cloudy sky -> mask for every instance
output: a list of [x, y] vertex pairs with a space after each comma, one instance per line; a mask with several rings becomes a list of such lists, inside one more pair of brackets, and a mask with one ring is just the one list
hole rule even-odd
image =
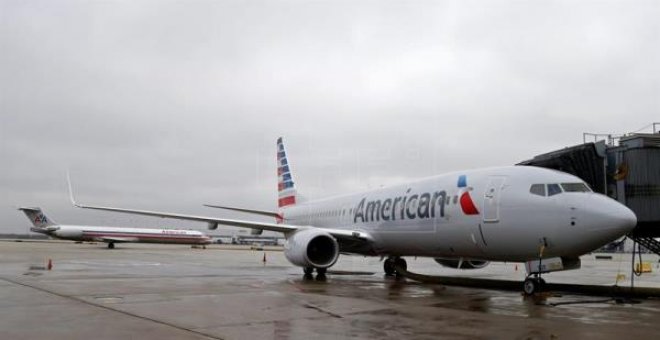
[[[512, 164], [545, 152], [582, 142], [582, 132], [619, 133], [634, 131], [660, 118], [660, 1], [251, 1], [62, 1], [0, 0], [0, 232], [25, 232], [30, 224], [15, 208], [23, 205], [40, 206], [57, 222], [137, 226], [183, 226], [178, 222], [75, 209], [67, 202], [66, 169], [70, 169], [79, 202], [230, 217], [240, 216], [202, 207], [203, 202], [274, 210], [276, 200], [275, 139], [284, 136], [299, 191], [311, 198], [363, 190], [453, 170]], [[206, 228], [202, 223], [187, 223], [190, 228]]]

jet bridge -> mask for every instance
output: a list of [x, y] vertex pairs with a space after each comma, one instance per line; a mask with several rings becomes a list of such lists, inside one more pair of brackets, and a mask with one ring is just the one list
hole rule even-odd
[[[589, 184], [595, 192], [606, 194], [624, 204], [634, 211], [638, 219], [638, 223], [631, 236], [636, 241], [656, 254], [660, 254], [660, 242], [654, 239], [660, 237], [660, 128], [657, 132], [655, 127], [660, 127], [660, 123], [653, 123], [653, 133], [635, 133], [618, 136], [606, 135], [606, 140], [588, 142], [578, 145], [536, 156], [531, 159], [519, 163], [519, 165], [529, 165], [555, 169], [576, 175]], [[600, 135], [584, 134], [588, 136], [598, 137]]]

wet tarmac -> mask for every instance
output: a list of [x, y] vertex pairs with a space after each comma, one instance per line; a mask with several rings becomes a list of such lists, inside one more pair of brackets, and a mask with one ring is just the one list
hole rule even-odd
[[[343, 256], [325, 280], [305, 279], [300, 268], [291, 266], [280, 251], [252, 251], [243, 247], [211, 246], [206, 250], [174, 245], [120, 244], [113, 250], [106, 249], [103, 244], [76, 244], [69, 242], [0, 242], [0, 339], [107, 339], [128, 338], [155, 339], [531, 339], [656, 339], [660, 331], [660, 299], [613, 299], [609, 297], [554, 292], [539, 298], [526, 298], [514, 291], [449, 286], [384, 277], [379, 259]], [[549, 274], [545, 277], [548, 282], [599, 285], [614, 285], [618, 276], [620, 285], [630, 285], [630, 256], [626, 255], [608, 260], [597, 260], [590, 255], [583, 258], [583, 269]], [[450, 275], [492, 279], [523, 280], [524, 269], [514, 264], [494, 264], [481, 270], [461, 271], [441, 267], [431, 260], [410, 258], [407, 263], [410, 271], [433, 275]], [[653, 272], [635, 278], [635, 285], [660, 288], [656, 257], [646, 256], [642, 260], [652, 262]], [[52, 259], [52, 270], [46, 270], [48, 259]]]

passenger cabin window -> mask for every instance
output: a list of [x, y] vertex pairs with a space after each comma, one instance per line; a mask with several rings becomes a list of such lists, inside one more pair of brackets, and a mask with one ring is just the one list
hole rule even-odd
[[548, 192], [548, 196], [551, 196], [559, 194], [563, 191], [559, 185], [560, 184], [548, 184], [547, 187]]
[[545, 184], [533, 184], [530, 188], [530, 193], [541, 196], [546, 196], [545, 188]]
[[591, 192], [591, 189], [584, 183], [561, 183], [561, 186], [564, 192]]

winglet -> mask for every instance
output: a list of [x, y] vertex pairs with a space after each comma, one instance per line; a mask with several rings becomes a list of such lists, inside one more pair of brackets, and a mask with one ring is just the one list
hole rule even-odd
[[82, 207], [78, 204], [77, 204], [74, 198], [74, 196], [72, 188], [71, 180], [69, 171], [67, 171], [67, 180], [69, 193], [69, 197], [71, 202], [73, 206], [78, 207]]

